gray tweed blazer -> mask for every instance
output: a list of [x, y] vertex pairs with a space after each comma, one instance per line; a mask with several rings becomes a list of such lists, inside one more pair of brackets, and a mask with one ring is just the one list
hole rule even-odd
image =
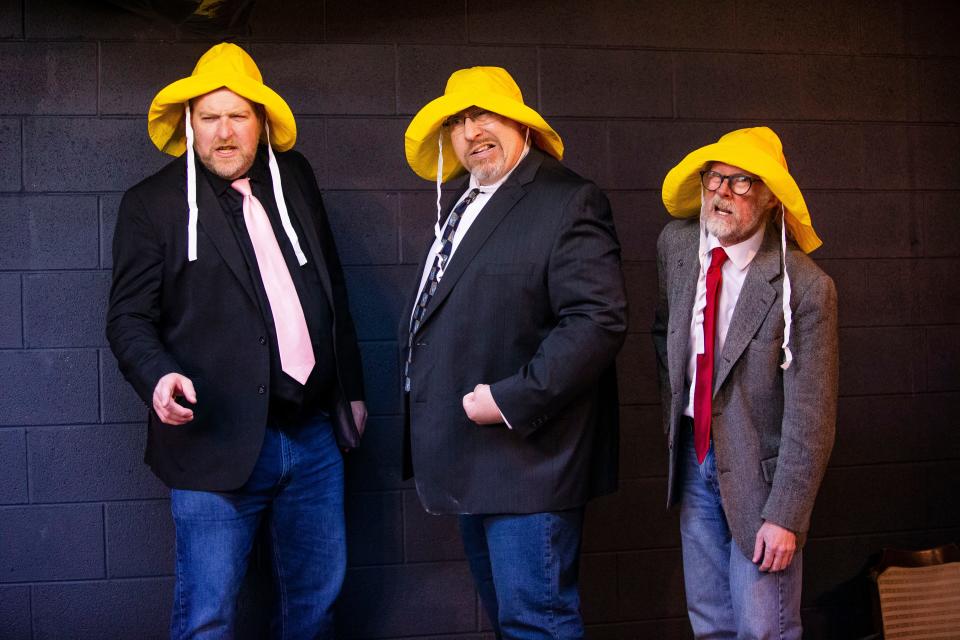
[[[743, 285], [715, 371], [712, 430], [723, 507], [734, 539], [746, 557], [752, 556], [756, 533], [765, 520], [796, 532], [800, 546], [805, 542], [813, 506], [833, 446], [835, 430], [838, 374], [837, 300], [833, 281], [807, 255], [788, 242], [787, 261], [792, 289], [791, 307], [793, 319], [790, 345], [794, 359], [790, 369], [781, 370], [784, 323], [782, 309], [782, 268], [778, 228], [770, 223]], [[668, 507], [677, 502], [681, 493], [677, 480], [678, 430], [687, 393], [686, 371], [691, 318], [698, 273], [698, 218], [668, 222], [658, 241], [659, 300], [652, 334], [658, 359], [663, 421], [669, 448]]]

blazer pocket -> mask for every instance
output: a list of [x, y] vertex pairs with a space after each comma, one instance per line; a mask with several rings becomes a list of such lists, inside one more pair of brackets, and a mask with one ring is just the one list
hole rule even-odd
[[778, 456], [775, 456], [761, 461], [761, 466], [764, 479], [768, 484], [772, 484], [774, 479], [778, 460]]
[[759, 337], [750, 340], [748, 346], [751, 350], [758, 351], [773, 351], [781, 348], [783, 341], [783, 337], [781, 336], [776, 338], [771, 339]]

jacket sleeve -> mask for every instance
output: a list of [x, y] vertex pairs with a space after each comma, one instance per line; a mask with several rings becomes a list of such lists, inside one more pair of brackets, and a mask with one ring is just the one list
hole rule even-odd
[[350, 310], [344, 275], [327, 215], [323, 204], [320, 190], [308, 161], [301, 154], [296, 154], [301, 181], [304, 186], [324, 255], [332, 289], [334, 312], [336, 327], [336, 349], [339, 373], [344, 392], [350, 401], [363, 400], [365, 396], [361, 355], [359, 350], [356, 331]]
[[834, 283], [826, 274], [820, 274], [804, 292], [793, 314], [791, 345], [795, 359], [783, 375], [784, 405], [781, 439], [771, 492], [761, 514], [764, 520], [777, 524], [797, 533], [807, 532], [814, 502], [834, 443], [838, 384], [838, 358], [837, 299]]
[[546, 287], [556, 324], [543, 340], [530, 361], [515, 374], [492, 384], [491, 393], [511, 427], [522, 435], [529, 436], [579, 394], [595, 384], [605, 370], [611, 366], [626, 336], [627, 324], [627, 305], [620, 259], [620, 250], [607, 197], [593, 184], [587, 183], [571, 193], [561, 210], [561, 217], [549, 258]]
[[150, 406], [154, 388], [161, 377], [171, 372], [184, 373], [173, 357], [165, 348], [157, 331], [161, 313], [160, 300], [163, 275], [164, 252], [161, 239], [150, 219], [149, 214], [138, 194], [132, 190], [126, 193], [121, 202], [113, 240], [113, 276], [106, 321], [106, 335], [121, 371], [143, 401]]

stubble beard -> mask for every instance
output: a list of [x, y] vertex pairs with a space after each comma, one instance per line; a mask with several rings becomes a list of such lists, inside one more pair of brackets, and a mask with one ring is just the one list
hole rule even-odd
[[201, 156], [201, 160], [206, 168], [216, 175], [225, 180], [233, 180], [241, 177], [249, 170], [253, 163], [254, 159], [254, 154], [246, 152], [237, 145], [231, 145], [236, 147], [239, 152], [234, 158], [218, 158], [215, 154], [215, 148], [211, 149], [206, 155]]

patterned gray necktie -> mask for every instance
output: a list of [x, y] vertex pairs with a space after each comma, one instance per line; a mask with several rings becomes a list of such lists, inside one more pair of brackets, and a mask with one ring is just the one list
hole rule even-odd
[[404, 372], [404, 388], [405, 392], [410, 392], [410, 369], [412, 361], [412, 350], [414, 335], [419, 328], [429, 302], [437, 290], [440, 278], [449, 260], [455, 233], [464, 212], [480, 192], [478, 188], [474, 188], [454, 209], [449, 216], [441, 236], [442, 242], [440, 249], [435, 258], [426, 282], [420, 294], [412, 314], [407, 345], [407, 354]]

